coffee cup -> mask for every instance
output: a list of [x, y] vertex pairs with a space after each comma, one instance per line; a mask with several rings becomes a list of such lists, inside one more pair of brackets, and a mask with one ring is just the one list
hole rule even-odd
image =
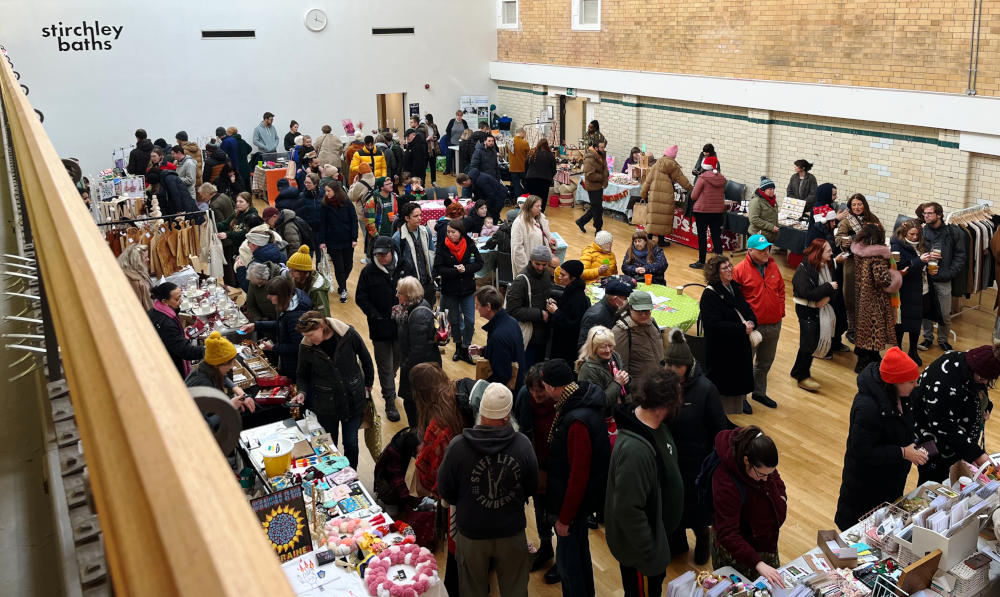
[[677, 295], [682, 295], [684, 290], [684, 286], [682, 285], [680, 285], [675, 288]]

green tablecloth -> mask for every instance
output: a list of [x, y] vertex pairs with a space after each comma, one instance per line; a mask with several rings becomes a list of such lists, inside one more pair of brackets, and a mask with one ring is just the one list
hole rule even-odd
[[[700, 312], [699, 301], [684, 294], [677, 295], [676, 289], [661, 285], [647, 285], [641, 283], [637, 285], [636, 290], [648, 291], [654, 298], [653, 318], [662, 329], [667, 330], [676, 326], [685, 332], [696, 323]], [[589, 284], [586, 289], [587, 296], [591, 299], [592, 303], [603, 297], [603, 290], [596, 284]]]

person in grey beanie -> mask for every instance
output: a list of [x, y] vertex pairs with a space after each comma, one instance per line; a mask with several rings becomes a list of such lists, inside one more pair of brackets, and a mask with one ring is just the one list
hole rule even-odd
[[520, 323], [525, 339], [525, 366], [529, 367], [536, 362], [545, 359], [550, 336], [549, 313], [546, 308], [548, 300], [551, 296], [553, 282], [547, 268], [552, 259], [552, 253], [548, 246], [540, 245], [533, 248], [529, 255], [529, 264], [516, 275], [507, 292], [506, 301], [506, 308], [511, 317]]

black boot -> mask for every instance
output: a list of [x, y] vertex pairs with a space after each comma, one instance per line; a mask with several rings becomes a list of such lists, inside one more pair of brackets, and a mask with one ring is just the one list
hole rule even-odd
[[550, 563], [554, 558], [554, 551], [551, 544], [551, 539], [547, 542], [544, 542], [534, 556], [531, 568], [531, 572], [540, 570]]
[[701, 566], [708, 562], [710, 555], [710, 539], [708, 527], [695, 528], [696, 543], [694, 555], [694, 560], [695, 564]]
[[460, 360], [473, 365], [475, 364], [475, 362], [469, 353], [467, 346], [463, 345], [457, 345], [456, 352], [457, 358], [453, 357], [453, 360]]
[[400, 415], [396, 407], [395, 402], [395, 397], [391, 398], [386, 398], [385, 403], [385, 411], [386, 417], [389, 421], [394, 422], [398, 422], [400, 419]]
[[418, 410], [415, 403], [412, 398], [409, 400], [404, 399], [403, 403], [404, 409], [407, 419], [407, 426], [414, 429], [418, 426]]
[[919, 366], [917, 367], [924, 365], [920, 357], [916, 348], [910, 348], [912, 349], [908, 352], [908, 356]]
[[554, 564], [545, 574], [543, 578], [546, 584], [555, 584], [561, 582], [561, 578], [558, 570], [556, 565]]

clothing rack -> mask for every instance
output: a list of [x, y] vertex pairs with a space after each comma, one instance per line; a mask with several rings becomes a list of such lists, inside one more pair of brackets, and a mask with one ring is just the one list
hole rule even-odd
[[979, 204], [974, 206], [957, 210], [950, 213], [945, 217], [945, 222], [950, 224], [952, 219], [957, 216], [961, 216], [981, 213], [982, 212], [990, 213], [989, 209], [989, 205], [983, 204]]
[[95, 224], [98, 226], [110, 226], [128, 224], [140, 222], [159, 220], [173, 220], [179, 217], [184, 217], [202, 214], [203, 215], [207, 212], [200, 210], [198, 211], [177, 213], [158, 217], [148, 217], [129, 219], [99, 223]]
[[[946, 224], [952, 225], [954, 219], [958, 217], [969, 216], [979, 216], [983, 218], [988, 218], [992, 216], [989, 204], [979, 204], [966, 208], [956, 210], [947, 215], [945, 219]], [[969, 293], [978, 295], [978, 300], [977, 304], [964, 306], [957, 312], [952, 314], [950, 318], [954, 319], [959, 316], [968, 311], [975, 310], [982, 310], [982, 292], [986, 289], [981, 287], [975, 293]], [[951, 334], [957, 339], [957, 335], [952, 329]], [[971, 261], [972, 257], [970, 254], [969, 258]]]

